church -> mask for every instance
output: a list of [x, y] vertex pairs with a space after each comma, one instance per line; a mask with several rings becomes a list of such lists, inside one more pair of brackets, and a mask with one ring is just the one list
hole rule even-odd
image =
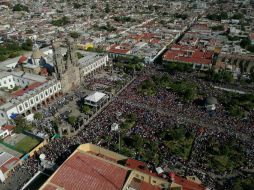
[[78, 87], [79, 87], [81, 79], [79, 67], [78, 60], [76, 53], [76, 45], [74, 45], [74, 41], [72, 38], [68, 38], [67, 40], [66, 38], [67, 50], [65, 56], [63, 56], [61, 50], [61, 46], [60, 48], [61, 43], [56, 41], [52, 42], [53, 54], [53, 62], [55, 71], [54, 76], [55, 74], [56, 79], [60, 81], [62, 85], [62, 92], [65, 93], [69, 92], [69, 91]]

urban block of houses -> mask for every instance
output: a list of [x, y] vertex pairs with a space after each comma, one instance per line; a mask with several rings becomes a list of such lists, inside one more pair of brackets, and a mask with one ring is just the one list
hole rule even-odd
[[123, 39], [122, 43], [118, 44], [114, 44], [108, 47], [107, 50], [109, 54], [109, 57], [114, 58], [118, 57], [119, 56], [135, 56], [141, 58], [143, 58], [145, 63], [152, 63], [158, 55], [163, 48], [169, 43], [169, 40], [163, 39], [162, 40], [162, 36], [152, 33], [142, 33], [140, 34], [131, 34], [124, 39]]
[[199, 69], [204, 70], [208, 69], [212, 67], [213, 51], [206, 50], [205, 48], [198, 48], [190, 46], [184, 46], [176, 44], [175, 44], [164, 54], [163, 59], [163, 60], [165, 63], [170, 62], [181, 63], [185, 63], [192, 64], [194, 69]]

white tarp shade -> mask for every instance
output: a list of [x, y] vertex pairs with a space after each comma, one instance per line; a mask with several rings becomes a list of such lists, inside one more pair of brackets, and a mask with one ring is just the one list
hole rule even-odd
[[95, 92], [91, 94], [85, 98], [86, 101], [90, 101], [91, 102], [96, 103], [101, 100], [105, 95], [106, 97], [106, 94], [99, 92]]

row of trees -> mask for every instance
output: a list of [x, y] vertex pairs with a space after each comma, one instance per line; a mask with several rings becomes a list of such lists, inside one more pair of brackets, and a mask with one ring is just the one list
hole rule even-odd
[[9, 58], [13, 58], [19, 56], [22, 52], [23, 50], [27, 51], [31, 51], [32, 49], [33, 44], [32, 40], [28, 39], [26, 41], [21, 44], [17, 43], [18, 42], [10, 41], [5, 43], [1, 45], [0, 46], [0, 61], [3, 61]]
[[220, 101], [224, 106], [230, 115], [231, 115], [235, 117], [239, 117], [240, 118], [245, 117], [246, 114], [254, 109], [254, 95], [250, 94], [239, 94], [231, 93], [227, 92], [224, 96], [219, 97]]
[[213, 70], [209, 70], [207, 73], [207, 80], [214, 82], [225, 83], [231, 83], [233, 80], [233, 76], [231, 72], [223, 70], [221, 70], [217, 72], [216, 72]]
[[167, 62], [169, 63], [165, 63], [164, 66], [165, 70], [170, 73], [173, 74], [176, 72], [189, 72], [193, 71], [192, 66], [193, 68], [192, 64], [185, 63], [171, 62]]
[[223, 172], [226, 170], [237, 168], [241, 166], [242, 166], [245, 161], [243, 149], [239, 143], [234, 140], [229, 140], [225, 142], [221, 143], [218, 139], [213, 139], [208, 142], [206, 148], [207, 146], [207, 151], [209, 160], [207, 160], [208, 165], [212, 168], [216, 169], [219, 172]]
[[239, 12], [240, 13], [236, 13], [231, 17], [229, 17], [227, 12], [222, 11], [218, 13], [208, 14], [207, 17], [208, 19], [218, 21], [229, 19], [235, 19], [240, 20], [244, 18], [244, 15], [243, 14]]
[[197, 86], [192, 83], [185, 81], [171, 81], [171, 79], [167, 76], [169, 75], [165, 75], [161, 77], [154, 76], [150, 79], [148, 79], [141, 83], [139, 87], [138, 88], [138, 92], [144, 95], [153, 96], [155, 95], [160, 88], [164, 88], [168, 90], [170, 90], [177, 94], [182, 100], [186, 102], [190, 102], [194, 100], [197, 96]]

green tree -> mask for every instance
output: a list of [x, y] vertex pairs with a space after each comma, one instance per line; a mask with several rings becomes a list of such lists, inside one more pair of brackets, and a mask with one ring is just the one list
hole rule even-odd
[[77, 52], [77, 56], [79, 60], [80, 59], [84, 57], [84, 55], [79, 52]]
[[244, 18], [244, 15], [242, 13], [238, 12], [239, 13], [235, 13], [231, 18], [231, 19], [235, 19], [239, 20]]
[[27, 6], [21, 4], [17, 4], [15, 5], [14, 5], [12, 10], [15, 11], [24, 11], [29, 12], [29, 10]]
[[76, 123], [77, 119], [75, 116], [69, 116], [68, 118], [68, 122], [72, 125], [74, 125]]
[[40, 120], [43, 119], [43, 115], [39, 112], [36, 112], [34, 115], [34, 119], [36, 120]]
[[20, 133], [24, 131], [24, 130], [28, 130], [30, 128], [29, 124], [25, 118], [23, 116], [19, 115], [14, 119], [15, 125], [14, 132], [16, 133]]
[[64, 26], [70, 23], [70, 21], [68, 17], [67, 16], [63, 16], [62, 18], [54, 20], [51, 21], [51, 24], [55, 26]]
[[73, 3], [73, 7], [76, 9], [79, 9], [82, 5], [78, 3], [74, 2], [76, 3]]
[[134, 141], [135, 143], [135, 147], [137, 150], [141, 150], [143, 145], [143, 139], [138, 135], [136, 134], [132, 136], [133, 143]]
[[88, 105], [84, 105], [82, 109], [82, 112], [88, 114], [92, 111], [91, 110], [89, 106]]
[[29, 39], [25, 39], [27, 40], [22, 44], [22, 49], [28, 51], [32, 51], [33, 44], [32, 40], [28, 38]]
[[110, 12], [109, 3], [107, 1], [105, 9], [105, 13], [109, 13]]
[[249, 46], [250, 44], [251, 46], [251, 42], [249, 38], [243, 38], [240, 43], [240, 46], [243, 48], [245, 48]]

